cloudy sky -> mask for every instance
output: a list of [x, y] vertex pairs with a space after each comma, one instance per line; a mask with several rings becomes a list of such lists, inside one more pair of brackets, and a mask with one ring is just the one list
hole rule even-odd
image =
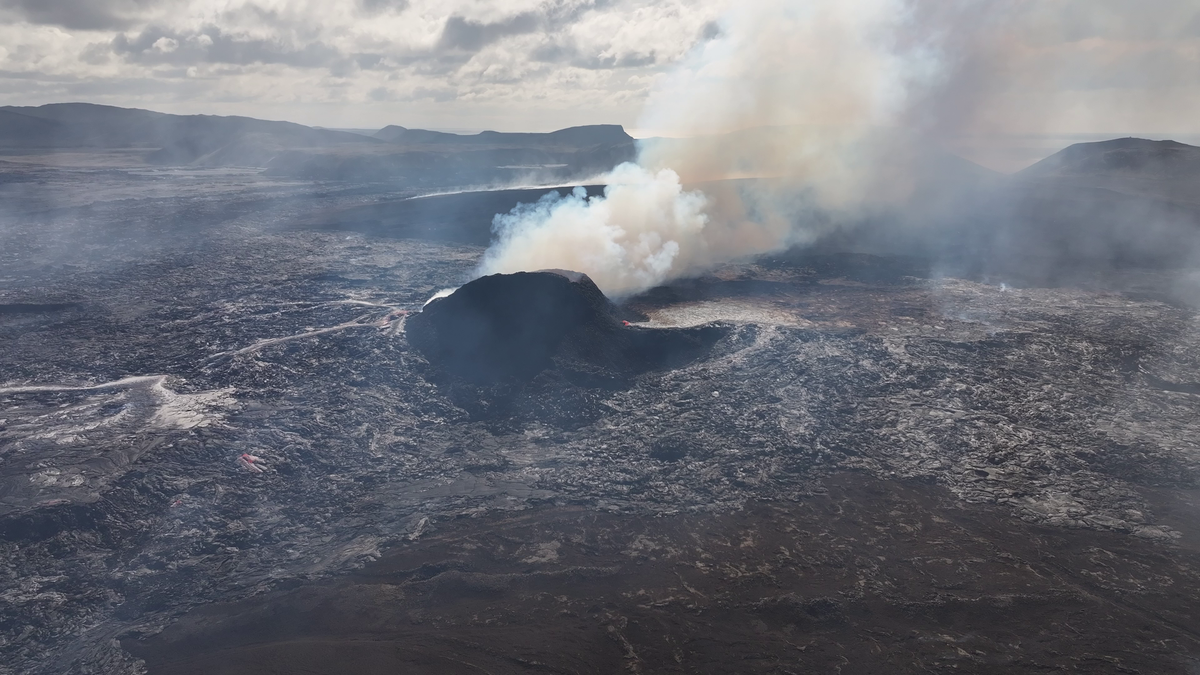
[[[643, 113], [647, 101], [670, 99], [672, 87], [688, 86], [687, 69], [708, 49], [709, 68], [730, 9], [743, 4], [729, 0], [67, 0], [0, 0], [0, 103], [22, 105], [78, 100], [183, 113], [241, 114], [335, 127], [375, 128], [386, 124], [449, 129], [547, 130], [576, 124], [612, 122], [669, 134], [673, 117]], [[968, 133], [1123, 132], [1200, 133], [1200, 5], [1192, 0], [945, 0], [916, 2], [907, 27], [879, 40], [926, 40], [944, 78], [938, 114]], [[825, 50], [795, 51], [810, 71], [840, 57]], [[805, 1], [762, 0], [762, 4], [794, 12]], [[948, 17], [942, 7], [964, 8]]]

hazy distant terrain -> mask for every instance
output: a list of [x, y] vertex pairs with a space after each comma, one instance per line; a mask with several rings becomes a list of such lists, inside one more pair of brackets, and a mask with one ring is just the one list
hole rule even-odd
[[551, 182], [595, 176], [634, 156], [634, 141], [618, 126], [579, 127], [546, 134], [512, 134], [489, 132], [467, 136], [388, 126], [372, 136], [241, 117], [184, 116], [80, 103], [0, 108], [0, 155], [57, 154], [120, 150], [138, 150], [135, 158], [148, 165], [200, 168], [258, 167], [275, 176], [325, 180], [389, 182], [397, 186], [433, 188], [459, 186]]
[[371, 140], [351, 133], [316, 129], [288, 122], [272, 122], [240, 117], [220, 117], [201, 115], [182, 116], [81, 103], [69, 103], [29, 107], [0, 107], [0, 145], [8, 147], [50, 149], [58, 151], [131, 148], [145, 150], [144, 160], [149, 164], [206, 167], [233, 166], [259, 166], [273, 153], [285, 148], [304, 147], [369, 146]]
[[842, 227], [834, 228], [815, 245], [833, 250], [851, 249], [877, 253], [898, 252], [938, 260], [948, 273], [987, 276], [1038, 283], [1057, 283], [1092, 275], [1097, 271], [1143, 266], [1189, 266], [1200, 260], [1200, 148], [1179, 143], [1128, 138], [1073, 145], [1021, 171], [1009, 175], [992, 172], [949, 155], [935, 155], [909, 175], [915, 186], [909, 201], [893, 209], [850, 220]]
[[[640, 147], [698, 158], [721, 157], [722, 166], [756, 166], [754, 161], [788, 138], [787, 130], [766, 128], [697, 139], [650, 139], [637, 143], [617, 125], [578, 127], [545, 134], [485, 132], [465, 135], [389, 126], [371, 136], [240, 117], [184, 116], [77, 103], [0, 108], [0, 160], [23, 165], [98, 165], [257, 169], [270, 178], [358, 183], [381, 182], [398, 191], [434, 191], [466, 187], [525, 186], [595, 179], [622, 162], [634, 160]], [[901, 250], [913, 255], [932, 255], [967, 269], [986, 270], [1014, 259], [1038, 258], [1022, 266], [1033, 274], [1056, 266], [1165, 262], [1178, 265], [1196, 252], [1176, 244], [1181, 236], [1187, 239], [1200, 222], [1200, 148], [1170, 141], [1127, 139], [1073, 145], [1015, 174], [1004, 176], [937, 149], [920, 149], [910, 178], [914, 183], [909, 205], [896, 211], [846, 221], [826, 234], [818, 244], [844, 249], [871, 251]], [[370, 217], [360, 213], [334, 219], [353, 229], [387, 222], [387, 203], [373, 205]], [[743, 178], [742, 188], [718, 184], [731, 176], [709, 175], [684, 176], [702, 189], [746, 191], [746, 180], [772, 181], [769, 176]], [[481, 237], [490, 237], [490, 215], [481, 213], [484, 222]], [[505, 204], [488, 204], [497, 212], [507, 211]]]

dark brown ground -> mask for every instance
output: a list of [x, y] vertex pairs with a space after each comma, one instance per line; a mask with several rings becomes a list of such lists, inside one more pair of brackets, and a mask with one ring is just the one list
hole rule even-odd
[[1024, 672], [1185, 673], [1200, 650], [1200, 621], [1193, 610], [1200, 597], [1196, 495], [1174, 491], [1150, 498], [1163, 519], [1184, 532], [1177, 544], [1154, 543], [1126, 535], [1029, 525], [993, 507], [966, 506], [938, 487], [910, 482], [884, 482], [852, 472], [827, 478], [826, 492], [798, 502], [761, 503], [734, 513], [643, 517], [556, 506], [445, 522], [415, 542], [401, 544], [349, 579], [282, 590], [242, 603], [204, 607], [154, 637], [122, 639], [122, 646], [145, 659], [150, 675], [273, 673], [614, 673], [618, 672], [793, 673]]

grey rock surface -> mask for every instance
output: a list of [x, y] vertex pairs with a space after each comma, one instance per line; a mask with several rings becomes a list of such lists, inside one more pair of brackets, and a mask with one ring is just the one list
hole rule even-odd
[[[533, 579], [519, 597], [534, 604], [571, 592], [543, 575], [634, 575], [583, 622], [619, 648], [615, 667], [653, 672], [653, 631], [631, 608], [663, 603], [687, 630], [720, 625], [723, 606], [777, 617], [763, 623], [764, 646], [801, 651], [746, 667], [757, 673], [841, 664], [833, 650], [810, 662], [790, 631], [824, 623], [823, 615], [861, 639], [880, 617], [960, 605], [964, 614], [998, 611], [989, 631], [1058, 606], [1106, 617], [1092, 627], [1056, 618], [1044, 631], [1085, 636], [1039, 652], [1035, 634], [988, 634], [978, 646], [920, 635], [963, 662], [915, 651], [881, 651], [914, 670], [1040, 667], [1184, 672], [1198, 653], [1196, 494], [1200, 364], [1196, 310], [1177, 297], [1179, 273], [1130, 273], [1071, 288], [1018, 287], [935, 276], [870, 256], [775, 255], [629, 299], [640, 330], [720, 327], [721, 335], [704, 358], [597, 387], [570, 381], [555, 369], [466, 405], [406, 337], [409, 318], [436, 292], [468, 280], [482, 247], [392, 236], [293, 228], [315, 212], [357, 209], [380, 197], [343, 187], [326, 191], [261, 177], [103, 172], [73, 175], [45, 168], [36, 191], [6, 183], [11, 206], [0, 216], [0, 673], [154, 672], [156, 640], [185, 640], [212, 603], [282, 602], [281, 595], [384, 569], [417, 611], [437, 586], [506, 595], [514, 579]], [[596, 564], [557, 563], [579, 553], [564, 512], [605, 518], [613, 544]], [[517, 528], [494, 569], [455, 546], [485, 532]], [[834, 568], [828, 592], [788, 590], [794, 570]], [[931, 536], [901, 536], [944, 521], [966, 523]], [[544, 522], [545, 540], [524, 540], [520, 523]], [[738, 556], [803, 556], [774, 567]], [[787, 542], [767, 533], [809, 517]], [[1063, 561], [1029, 543], [1063, 541]], [[866, 647], [846, 672], [871, 672]], [[787, 509], [820, 503], [825, 516], [802, 516]], [[918, 559], [928, 585], [905, 586]], [[773, 548], [725, 540], [749, 532]], [[630, 534], [633, 522], [651, 523], [644, 542]], [[1116, 638], [1135, 614], [1140, 631]], [[890, 531], [904, 546], [871, 542]], [[905, 633], [901, 619], [888, 619], [892, 636]]]

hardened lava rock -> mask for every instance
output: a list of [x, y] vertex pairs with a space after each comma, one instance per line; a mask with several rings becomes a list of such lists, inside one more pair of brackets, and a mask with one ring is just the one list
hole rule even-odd
[[703, 354], [725, 331], [713, 326], [694, 329], [647, 329], [626, 324], [630, 316], [608, 299], [587, 275], [560, 269], [485, 276], [463, 286], [450, 295], [433, 301], [407, 322], [408, 339], [432, 364], [452, 375], [477, 384], [530, 380], [549, 368], [603, 380], [621, 379], [641, 372], [683, 364]]

